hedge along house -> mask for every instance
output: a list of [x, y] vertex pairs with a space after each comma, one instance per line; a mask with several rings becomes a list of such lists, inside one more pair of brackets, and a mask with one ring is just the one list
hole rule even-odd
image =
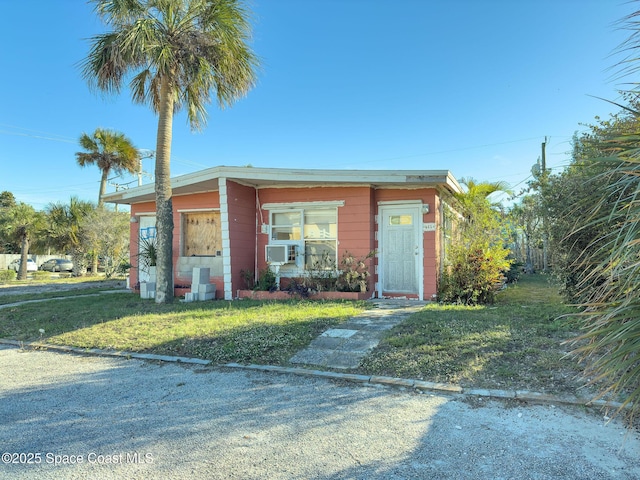
[[[368, 260], [370, 274], [368, 289], [372, 297], [404, 297], [429, 301], [435, 295], [445, 248], [444, 222], [447, 200], [461, 188], [449, 171], [345, 170], [309, 170], [219, 166], [172, 179], [174, 224], [173, 241], [174, 285], [190, 285], [193, 267], [210, 267], [211, 282], [217, 285], [216, 298], [233, 299], [245, 285], [242, 272], [257, 272], [267, 267], [266, 253], [287, 252], [279, 273], [283, 279], [300, 277], [324, 255], [338, 264], [347, 252], [358, 259], [375, 250], [376, 255]], [[153, 238], [155, 229], [155, 186], [151, 184], [109, 194], [105, 198], [106, 202], [131, 205], [130, 254], [131, 260], [130, 284], [135, 285], [147, 278], [138, 261], [140, 239]]]

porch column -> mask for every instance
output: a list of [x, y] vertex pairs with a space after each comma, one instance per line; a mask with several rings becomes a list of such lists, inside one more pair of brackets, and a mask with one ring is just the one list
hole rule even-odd
[[229, 214], [226, 177], [218, 177], [219, 192], [221, 223], [222, 250], [224, 289], [224, 300], [233, 300], [231, 264], [230, 238], [229, 229]]

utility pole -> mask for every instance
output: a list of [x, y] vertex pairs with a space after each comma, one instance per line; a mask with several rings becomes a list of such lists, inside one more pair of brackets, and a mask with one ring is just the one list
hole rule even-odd
[[152, 179], [152, 175], [147, 172], [143, 171], [142, 160], [144, 159], [153, 158], [155, 155], [155, 151], [149, 150], [140, 150], [141, 155], [139, 158], [139, 166], [137, 174], [138, 180], [138, 186], [142, 186], [142, 180], [143, 176], [147, 176]]
[[[116, 191], [117, 192], [122, 189], [126, 189], [129, 188], [125, 185], [122, 185], [117, 183], [109, 182], [110, 187], [111, 186], [114, 186]], [[118, 205], [116, 202], [115, 207], [115, 211], [117, 214], [118, 210]]]
[[[548, 270], [548, 235], [547, 230], [546, 211], [544, 211], [544, 203], [543, 206], [542, 218], [543, 234], [543, 271], [546, 273]], [[541, 181], [546, 183], [546, 152], [547, 136], [541, 145]]]

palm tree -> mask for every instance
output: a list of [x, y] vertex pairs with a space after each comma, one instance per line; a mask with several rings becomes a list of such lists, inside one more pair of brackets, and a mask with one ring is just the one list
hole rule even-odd
[[219, 106], [223, 109], [248, 93], [255, 83], [255, 70], [259, 62], [248, 46], [251, 31], [247, 11], [239, 0], [130, 0], [126, 1], [94, 0], [96, 12], [112, 31], [93, 37], [90, 51], [82, 66], [84, 76], [92, 86], [107, 92], [120, 92], [125, 78], [132, 78], [129, 84], [134, 102], [150, 105], [158, 117], [155, 174], [157, 238], [158, 254], [156, 303], [170, 302], [173, 297], [172, 239], [173, 235], [172, 192], [170, 181], [170, 162], [173, 114], [184, 106], [192, 129], [200, 129], [206, 122], [206, 106], [214, 91]]
[[140, 154], [131, 141], [124, 134], [110, 130], [97, 128], [92, 135], [83, 132], [79, 140], [80, 145], [86, 152], [76, 152], [76, 159], [79, 166], [83, 167], [96, 164], [102, 173], [98, 202], [98, 207], [103, 206], [103, 197], [106, 192], [107, 176], [112, 172], [120, 174], [126, 171], [134, 174], [139, 168]]
[[91, 202], [79, 200], [77, 197], [71, 197], [69, 205], [59, 202], [51, 204], [47, 207], [47, 214], [49, 223], [48, 230], [48, 235], [50, 243], [56, 247], [59, 251], [70, 252], [73, 262], [73, 276], [83, 276], [86, 272], [86, 264], [85, 257], [87, 253], [87, 247], [83, 241], [82, 232], [82, 224], [86, 217], [94, 210], [94, 206]]
[[9, 237], [20, 243], [21, 262], [18, 273], [17, 280], [23, 280], [27, 278], [27, 264], [28, 254], [31, 242], [34, 238], [42, 229], [44, 225], [44, 217], [41, 212], [37, 212], [33, 207], [27, 204], [21, 202], [7, 208], [3, 214], [0, 223], [0, 229]]
[[445, 260], [438, 291], [440, 300], [459, 302], [470, 304], [481, 303], [491, 303], [494, 299], [496, 283], [503, 281], [503, 273], [510, 265], [508, 258], [509, 251], [504, 247], [505, 239], [502, 216], [495, 203], [489, 197], [494, 193], [506, 190], [507, 185], [501, 182], [477, 182], [472, 179], [462, 179], [461, 183], [466, 186], [466, 191], [455, 195], [465, 220], [459, 222], [454, 214], [451, 219], [454, 226], [450, 234], [453, 240], [445, 249]]
[[[480, 204], [484, 204], [492, 194], [500, 192], [507, 193], [511, 193], [509, 187], [508, 183], [500, 181], [496, 182], [478, 182], [471, 178], [463, 178], [459, 181], [466, 187], [466, 192], [456, 194], [456, 197], [464, 207], [471, 208], [475, 205]], [[498, 206], [499, 203], [492, 202], [491, 206]]]

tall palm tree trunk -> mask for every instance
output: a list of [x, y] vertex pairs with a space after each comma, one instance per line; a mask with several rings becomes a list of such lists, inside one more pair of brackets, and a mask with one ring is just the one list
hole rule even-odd
[[[104, 204], [103, 198], [106, 192], [106, 187], [108, 179], [109, 169], [104, 168], [102, 171], [100, 186], [98, 204], [97, 209], [103, 208]], [[91, 275], [95, 277], [98, 273], [98, 265], [99, 261], [98, 254], [95, 250], [91, 252], [91, 259], [92, 263], [91, 268]]]
[[85, 253], [83, 250], [72, 246], [71, 250], [71, 254], [73, 265], [73, 269], [72, 273], [74, 277], [80, 277], [86, 275]]
[[30, 244], [28, 235], [26, 233], [21, 236], [21, 261], [17, 277], [18, 280], [27, 280], [27, 261], [28, 257], [29, 245]]
[[106, 192], [106, 187], [108, 179], [109, 170], [107, 169], [103, 169], [101, 178], [98, 203], [98, 208], [102, 207], [104, 204], [103, 198]]
[[170, 180], [170, 163], [174, 102], [169, 81], [165, 76], [161, 83], [159, 116], [157, 136], [155, 175], [156, 205], [157, 250], [156, 289], [155, 303], [170, 303], [173, 299], [173, 265], [172, 261], [173, 225], [172, 200], [172, 190]]

